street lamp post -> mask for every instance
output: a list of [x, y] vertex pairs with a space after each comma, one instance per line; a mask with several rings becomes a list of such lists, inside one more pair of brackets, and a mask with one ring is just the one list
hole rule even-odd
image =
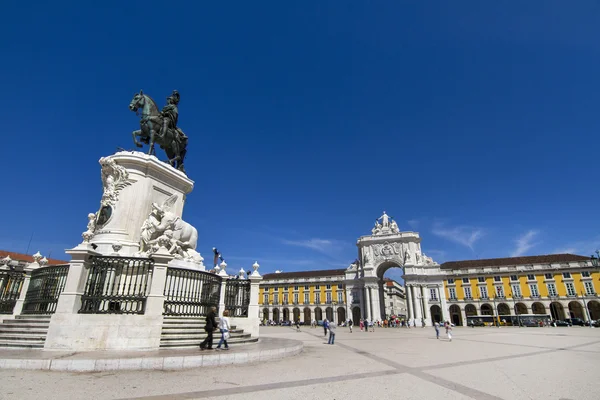
[[597, 256], [591, 255], [591, 260], [592, 264], [594, 267], [598, 267], [600, 263], [600, 250], [596, 250], [596, 252]]
[[500, 328], [500, 324], [498, 318], [498, 311], [496, 303], [496, 298], [494, 295], [492, 298], [494, 306], [494, 320], [497, 327]]
[[594, 328], [590, 314], [585, 299], [585, 293], [583, 289], [581, 292], [583, 305], [584, 309], [585, 309], [588, 321], [590, 324], [590, 328]]

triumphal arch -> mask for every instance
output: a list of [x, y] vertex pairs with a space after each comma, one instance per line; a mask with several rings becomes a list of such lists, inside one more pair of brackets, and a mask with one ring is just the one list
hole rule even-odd
[[386, 318], [384, 303], [386, 296], [384, 273], [391, 268], [402, 268], [406, 301], [406, 318], [413, 323], [431, 325], [434, 320], [444, 320], [448, 318], [446, 314], [447, 307], [440, 266], [421, 251], [421, 238], [417, 232], [401, 231], [396, 221], [384, 211], [382, 216], [376, 220], [370, 235], [361, 236], [357, 241], [358, 257], [346, 270], [346, 283], [347, 297], [351, 305], [353, 318], [359, 316], [371, 320], [381, 320]]

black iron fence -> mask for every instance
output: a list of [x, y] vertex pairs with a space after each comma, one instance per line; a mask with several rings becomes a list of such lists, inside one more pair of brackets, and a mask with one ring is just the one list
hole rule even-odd
[[92, 257], [91, 264], [82, 300], [82, 306], [78, 313], [105, 314], [144, 314], [154, 263], [152, 259], [112, 256]]
[[25, 300], [23, 306], [22, 314], [34, 314], [47, 315], [55, 312], [59, 297], [64, 289], [70, 265], [66, 265], [50, 266], [37, 269], [32, 272]]
[[12, 314], [15, 305], [20, 295], [21, 290], [25, 275], [23, 271], [0, 270], [0, 314]]
[[251, 282], [248, 280], [234, 279], [230, 279], [226, 281], [225, 300], [225, 310], [229, 311], [231, 317], [248, 317], [248, 308], [250, 301], [250, 288]]
[[211, 306], [218, 307], [220, 296], [220, 291], [222, 279], [220, 276], [203, 271], [199, 271], [169, 267], [167, 270], [167, 277], [165, 282], [164, 295], [164, 315], [187, 316], [202, 316], [207, 315]]

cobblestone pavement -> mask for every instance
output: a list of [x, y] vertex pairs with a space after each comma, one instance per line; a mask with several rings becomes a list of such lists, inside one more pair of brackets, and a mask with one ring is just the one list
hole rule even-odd
[[286, 327], [261, 328], [261, 335], [302, 340], [305, 346], [302, 354], [278, 361], [179, 371], [120, 371], [101, 373], [78, 373], [14, 370], [0, 370], [0, 399], [124, 399], [147, 400], [214, 399], [348, 399], [371, 398], [390, 393], [395, 397], [406, 399], [470, 399], [485, 400], [508, 399], [580, 400], [600, 398], [600, 381], [598, 375], [600, 364], [600, 329], [581, 328], [455, 328], [452, 343], [443, 338], [436, 340], [433, 328], [393, 329], [378, 329], [373, 333], [360, 332], [357, 328], [351, 335], [346, 328], [338, 328], [335, 345], [326, 345], [322, 329], [302, 328], [301, 333]]

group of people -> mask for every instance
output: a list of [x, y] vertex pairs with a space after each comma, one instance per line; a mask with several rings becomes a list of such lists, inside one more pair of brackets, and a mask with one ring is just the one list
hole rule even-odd
[[329, 345], [333, 345], [335, 341], [335, 336], [337, 327], [335, 323], [331, 322], [326, 318], [323, 320], [324, 336], [326, 339], [329, 332], [329, 336], [328, 343]]
[[216, 320], [216, 307], [212, 307], [206, 317], [205, 331], [207, 332], [207, 336], [204, 341], [200, 343], [200, 350], [213, 350], [213, 334], [218, 328], [222, 336], [215, 350], [221, 350], [224, 344], [224, 350], [230, 350], [227, 341], [229, 339], [231, 327], [229, 319], [229, 310], [223, 310], [223, 316], [219, 318], [218, 323]]
[[[443, 325], [445, 329], [447, 337], [449, 341], [452, 341], [452, 329], [454, 325], [449, 321], [445, 321]], [[436, 339], [439, 339], [440, 331], [440, 327], [441, 327], [440, 323], [436, 321], [434, 324], [434, 328], [436, 333]]]

